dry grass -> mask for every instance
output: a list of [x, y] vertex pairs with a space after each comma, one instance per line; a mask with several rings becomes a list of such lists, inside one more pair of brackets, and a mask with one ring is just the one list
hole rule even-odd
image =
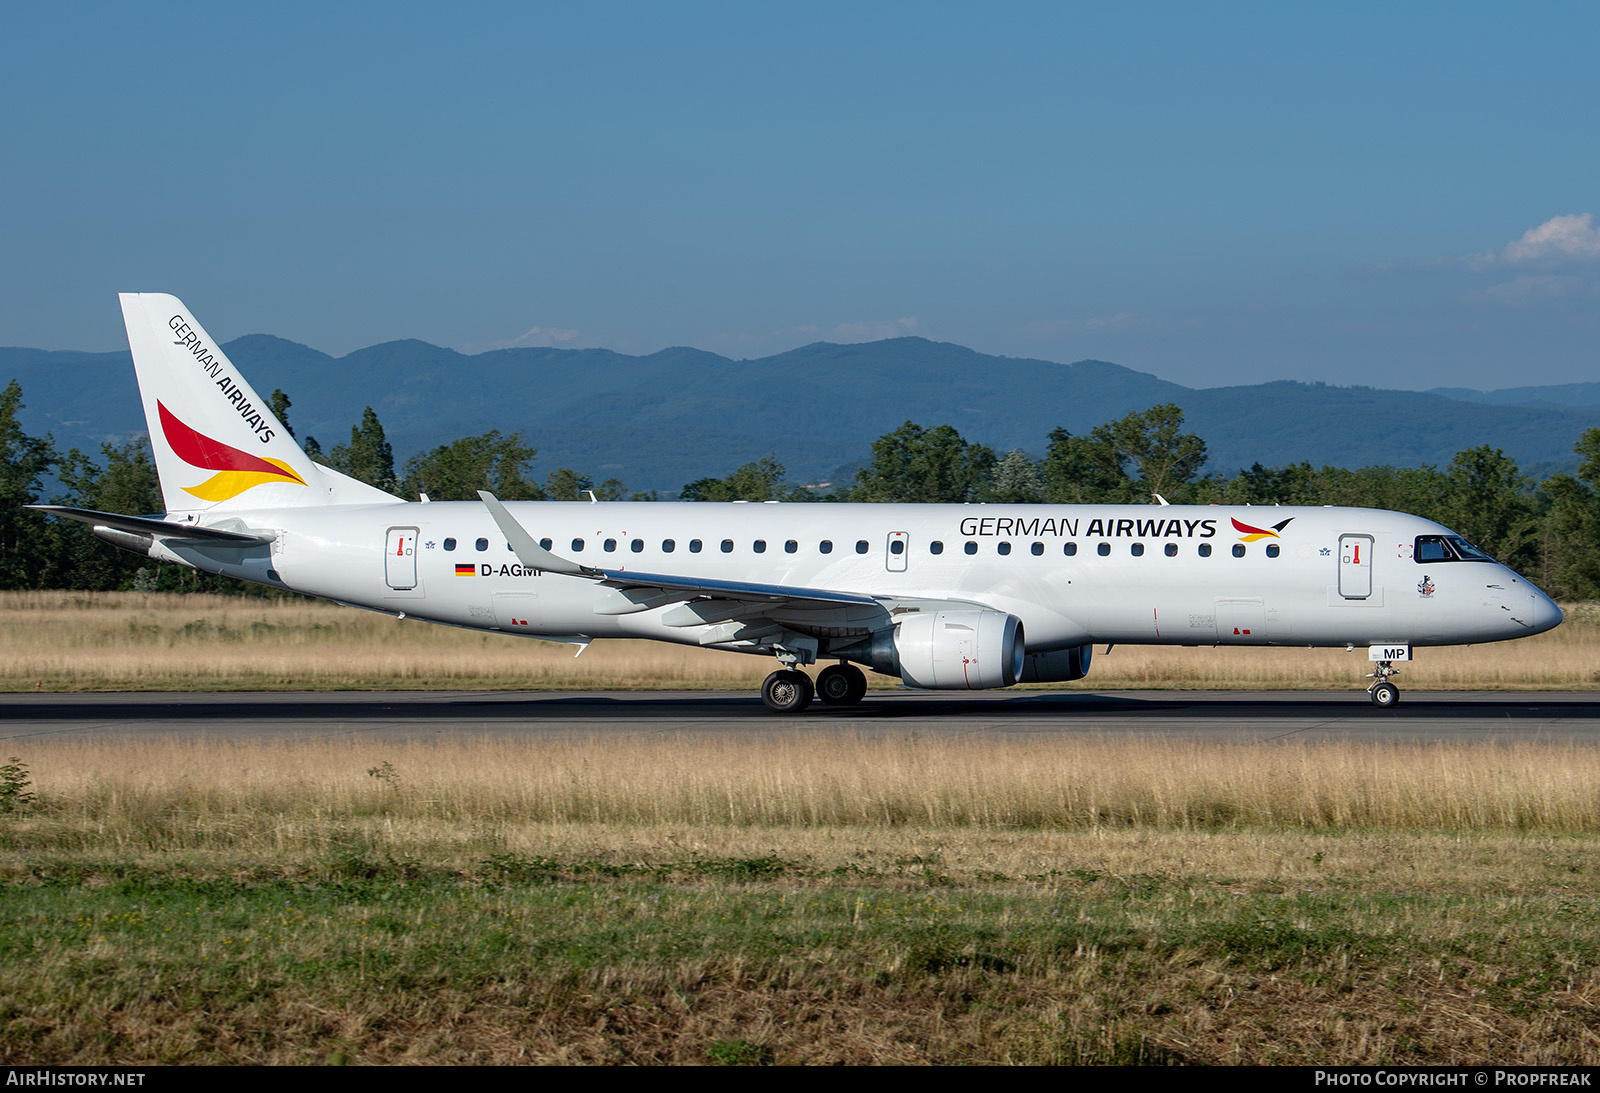
[[[571, 647], [395, 619], [390, 616], [297, 599], [258, 600], [206, 595], [175, 596], [128, 593], [0, 593], [0, 690], [544, 689], [751, 689], [774, 666], [769, 659], [645, 642], [598, 642], [576, 660]], [[1201, 688], [1288, 689], [1347, 688], [1368, 671], [1363, 652], [1299, 649], [1182, 649], [1122, 646], [1097, 658], [1088, 680], [1051, 689]], [[1423, 650], [1401, 677], [1406, 689], [1590, 689], [1600, 686], [1600, 605], [1569, 605], [1566, 625], [1524, 641], [1469, 648]], [[896, 682], [872, 675], [875, 686]]]
[[301, 854], [320, 846], [330, 823], [360, 826], [380, 817], [384, 831], [433, 831], [444, 841], [425, 848], [433, 860], [449, 859], [450, 840], [501, 826], [597, 824], [851, 831], [852, 841], [897, 828], [1012, 830], [1360, 830], [1600, 834], [1600, 750], [1571, 744], [1379, 744], [1349, 741], [1216, 743], [1116, 738], [890, 738], [796, 732], [779, 736], [532, 740], [348, 741], [30, 741], [26, 748], [36, 790], [51, 806], [26, 822], [34, 845], [99, 845], [119, 853], [183, 848]]
[[648, 642], [599, 642], [575, 660], [574, 647], [436, 625], [299, 598], [253, 599], [208, 595], [176, 596], [130, 593], [0, 593], [0, 690], [92, 690], [483, 689], [727, 689], [755, 687], [773, 666], [770, 660]]

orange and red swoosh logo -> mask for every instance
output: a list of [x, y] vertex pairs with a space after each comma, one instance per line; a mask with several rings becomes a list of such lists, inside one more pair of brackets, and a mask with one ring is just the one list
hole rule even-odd
[[1266, 538], [1279, 538], [1278, 534], [1295, 518], [1291, 517], [1276, 524], [1269, 529], [1256, 527], [1242, 522], [1235, 518], [1230, 518], [1234, 528], [1240, 533], [1241, 542], [1254, 542]]
[[168, 445], [183, 461], [193, 466], [218, 472], [195, 487], [184, 487], [185, 491], [203, 500], [214, 502], [230, 499], [255, 486], [269, 482], [291, 482], [305, 486], [303, 479], [285, 463], [252, 455], [202, 434], [182, 422], [158, 401], [158, 410], [162, 429]]

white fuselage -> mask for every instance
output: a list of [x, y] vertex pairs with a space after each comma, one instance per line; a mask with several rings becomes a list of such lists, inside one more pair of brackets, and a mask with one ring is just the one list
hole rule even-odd
[[[1526, 579], [1491, 561], [1418, 562], [1413, 555], [1417, 537], [1449, 535], [1440, 525], [1410, 515], [1368, 509], [1156, 506], [622, 503], [511, 503], [516, 520], [555, 555], [597, 569], [861, 594], [881, 606], [808, 609], [782, 621], [828, 644], [890, 625], [898, 603], [933, 602], [977, 605], [1020, 618], [1030, 654], [1090, 643], [1287, 645], [1464, 644], [1515, 638], [1548, 629], [1561, 620], [1558, 608]], [[163, 549], [189, 564], [351, 604], [448, 624], [571, 641], [629, 637], [765, 651], [684, 615], [684, 595], [659, 604], [629, 602], [594, 579], [533, 570], [521, 564], [484, 504], [435, 502], [231, 512], [242, 524], [277, 535], [270, 549], [172, 543]]]

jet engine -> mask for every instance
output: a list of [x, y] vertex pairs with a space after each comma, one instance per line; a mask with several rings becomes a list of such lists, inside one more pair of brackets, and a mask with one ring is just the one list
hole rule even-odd
[[910, 612], [897, 617], [895, 629], [880, 631], [857, 648], [839, 651], [841, 655], [867, 660], [875, 670], [900, 676], [908, 686], [924, 689], [983, 689], [1009, 686], [1020, 679], [1025, 657], [1024, 627], [1016, 616], [1001, 612], [971, 609]]
[[1088, 673], [1092, 655], [1092, 647], [1088, 643], [1063, 650], [1027, 654], [1022, 671], [1019, 676], [1019, 682], [1033, 682], [1046, 683], [1075, 681], [1082, 678]]

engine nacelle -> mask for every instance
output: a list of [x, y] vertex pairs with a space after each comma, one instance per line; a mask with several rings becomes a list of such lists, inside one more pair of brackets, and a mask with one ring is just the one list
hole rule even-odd
[[[924, 689], [983, 689], [1009, 686], [1019, 680], [1026, 655], [1023, 625], [1017, 617], [1003, 612], [977, 610], [939, 610], [904, 614], [899, 618], [892, 639], [893, 664], [890, 668], [909, 686]], [[875, 651], [881, 643], [874, 641]]]
[[1092, 656], [1092, 646], [1086, 643], [1072, 648], [1045, 653], [1031, 653], [1026, 655], [1019, 681], [1045, 683], [1074, 681], [1083, 678], [1088, 672]]

